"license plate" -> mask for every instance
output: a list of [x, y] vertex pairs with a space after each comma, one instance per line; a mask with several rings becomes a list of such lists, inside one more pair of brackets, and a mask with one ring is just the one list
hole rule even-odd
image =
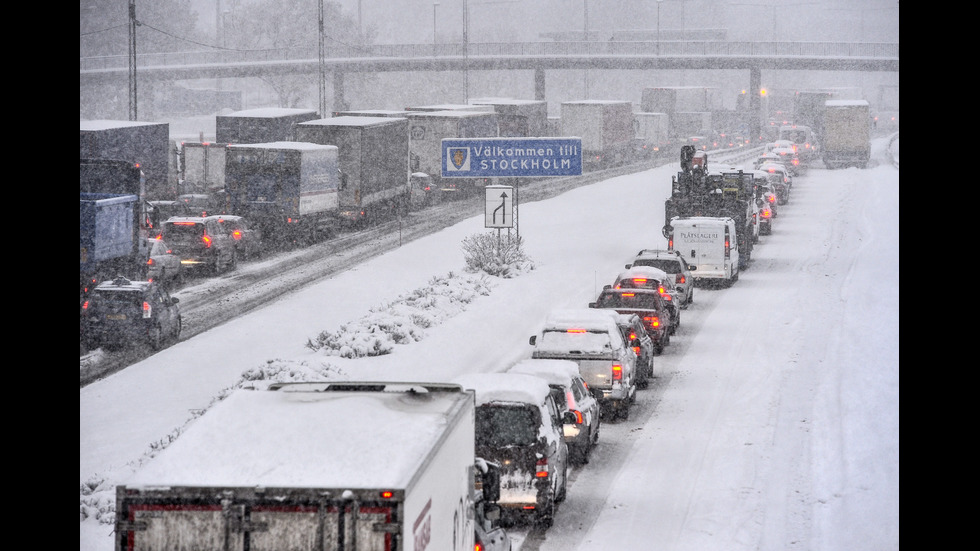
[[107, 313], [106, 318], [110, 320], [124, 320], [127, 318], [125, 314], [108, 314]]

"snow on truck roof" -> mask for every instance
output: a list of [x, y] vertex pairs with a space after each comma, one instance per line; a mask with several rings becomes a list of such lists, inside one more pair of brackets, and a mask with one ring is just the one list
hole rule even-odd
[[405, 117], [379, 117], [342, 115], [335, 117], [308, 121], [301, 123], [297, 126], [377, 126], [397, 124], [408, 119]]
[[80, 130], [85, 131], [91, 131], [117, 128], [146, 126], [165, 125], [169, 126], [169, 123], [159, 122], [146, 122], [134, 121], [112, 120], [80, 120]]
[[300, 391], [237, 390], [192, 422], [177, 439], [123, 483], [132, 486], [169, 486], [302, 487], [347, 488], [406, 487], [419, 464], [433, 448], [463, 400], [473, 400], [470, 392], [425, 392], [423, 396], [405, 392], [319, 391], [300, 387]]
[[313, 113], [317, 111], [313, 109], [291, 108], [267, 107], [269, 108], [260, 108], [236, 111], [225, 115], [217, 115], [220, 117], [242, 117], [265, 118], [276, 118], [284, 116]]
[[825, 103], [826, 106], [866, 106], [870, 105], [868, 101], [864, 100], [848, 100], [842, 99], [840, 100], [827, 100]]
[[327, 145], [304, 142], [279, 141], [277, 142], [258, 143], [248, 144], [229, 144], [229, 149], [255, 148], [268, 149], [281, 149], [304, 150], [319, 150], [331, 148], [338, 149], [336, 145]]

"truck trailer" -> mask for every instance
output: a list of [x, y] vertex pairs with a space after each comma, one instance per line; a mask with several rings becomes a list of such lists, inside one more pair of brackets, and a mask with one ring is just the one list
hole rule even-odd
[[227, 205], [226, 212], [244, 217], [260, 228], [265, 239], [274, 246], [286, 246], [312, 243], [336, 229], [340, 173], [337, 146], [303, 142], [271, 142], [251, 144], [232, 144], [228, 146], [225, 175]]
[[[409, 116], [410, 136], [410, 170], [414, 173], [424, 173], [432, 177], [433, 185], [445, 195], [455, 193], [474, 195], [483, 179], [475, 178], [442, 178], [442, 140], [462, 138], [487, 138], [498, 137], [498, 114], [487, 111], [458, 110], [419, 111]], [[488, 106], [472, 106], [474, 107], [489, 108]]]
[[123, 161], [139, 165], [145, 176], [145, 192], [140, 198], [144, 200], [163, 199], [173, 199], [176, 195], [176, 182], [170, 178], [170, 152], [169, 123], [161, 123], [109, 120], [80, 121], [80, 159], [103, 159]]
[[217, 115], [215, 120], [216, 136], [215, 142], [241, 144], [264, 143], [282, 141], [295, 141], [295, 128], [297, 124], [320, 118], [314, 109], [284, 108], [259, 108], [233, 112], [225, 115]]
[[299, 141], [336, 146], [342, 175], [338, 199], [338, 216], [340, 221], [351, 226], [360, 225], [373, 218], [388, 218], [409, 205], [411, 189], [409, 185], [409, 123], [407, 118], [362, 116], [340, 116], [299, 123], [296, 128], [296, 136]]
[[561, 136], [582, 138], [583, 170], [590, 165], [594, 168], [605, 168], [626, 162], [631, 156], [631, 149], [635, 135], [632, 103], [628, 101], [610, 100], [581, 100], [561, 103]]
[[866, 169], [870, 160], [871, 140], [871, 121], [870, 104], [865, 100], [828, 100], [825, 104], [823, 123], [822, 155], [825, 166], [829, 169], [852, 166]]
[[228, 143], [206, 142], [182, 142], [179, 152], [180, 167], [179, 172], [180, 176], [179, 189], [179, 194], [206, 194], [223, 193], [225, 186], [225, 171], [227, 147]]
[[669, 117], [666, 113], [636, 112], [634, 116], [635, 122], [635, 142], [637, 153], [640, 158], [649, 158], [665, 154], [668, 150], [671, 143]]
[[489, 465], [475, 456], [475, 393], [454, 384], [398, 382], [336, 382], [274, 383], [264, 390], [238, 389], [197, 419], [173, 442], [116, 489], [115, 551], [168, 551], [176, 549], [206, 549], [212, 551], [323, 551], [473, 551], [477, 526], [499, 495], [499, 475], [487, 476], [481, 471]]
[[479, 99], [471, 99], [470, 104], [477, 105], [491, 106], [498, 115], [499, 137], [539, 137], [552, 136], [548, 132], [548, 115], [547, 102], [543, 100], [534, 100], [499, 98], [483, 98]]

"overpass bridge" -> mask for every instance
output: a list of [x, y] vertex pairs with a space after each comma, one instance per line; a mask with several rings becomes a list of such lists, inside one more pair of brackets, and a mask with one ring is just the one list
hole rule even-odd
[[[344, 94], [344, 75], [350, 73], [453, 71], [496, 71], [533, 70], [535, 99], [545, 100], [546, 72], [550, 70], [744, 70], [748, 72], [748, 91], [760, 91], [763, 70], [899, 72], [899, 43], [692, 41], [573, 41], [494, 43], [403, 44], [331, 47], [320, 53], [319, 48], [262, 50], [219, 50], [138, 54], [132, 67], [128, 56], [80, 57], [80, 86], [111, 83], [129, 79], [131, 67], [141, 83], [152, 86], [156, 82], [191, 79], [266, 77], [280, 75], [321, 74], [321, 93], [327, 73], [332, 74], [335, 111], [348, 109]], [[753, 92], [751, 110], [759, 110], [759, 94]]]

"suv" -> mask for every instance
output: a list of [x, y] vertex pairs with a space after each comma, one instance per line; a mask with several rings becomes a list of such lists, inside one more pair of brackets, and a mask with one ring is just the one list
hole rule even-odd
[[654, 375], [654, 357], [656, 353], [655, 346], [638, 315], [630, 313], [631, 314], [618, 314], [618, 323], [626, 339], [634, 344], [633, 349], [638, 359], [637, 387], [641, 389], [647, 388], [650, 380]]
[[217, 275], [225, 271], [234, 269], [237, 265], [237, 254], [235, 242], [222, 225], [218, 216], [207, 217], [172, 217], [164, 222], [162, 234], [164, 240], [170, 244], [172, 250], [181, 257], [181, 263], [185, 269], [203, 268], [211, 274]]
[[523, 359], [509, 369], [508, 373], [520, 373], [538, 376], [548, 383], [561, 409], [564, 423], [563, 431], [565, 440], [572, 458], [582, 464], [588, 463], [590, 454], [598, 439], [600, 427], [600, 416], [599, 403], [589, 391], [586, 383], [580, 374], [577, 363], [567, 360], [544, 359]]
[[561, 359], [574, 361], [588, 386], [600, 404], [603, 415], [610, 414], [615, 418], [628, 419], [630, 408], [635, 399], [637, 380], [637, 357], [632, 348], [638, 344], [626, 341], [617, 323], [617, 316], [611, 311], [598, 311], [581, 308], [555, 310], [549, 314], [540, 333], [529, 338], [529, 343], [534, 347], [531, 357], [535, 359]]
[[624, 266], [627, 270], [635, 266], [649, 266], [657, 268], [674, 277], [674, 281], [677, 292], [677, 299], [681, 308], [686, 308], [693, 302], [694, 284], [694, 278], [691, 272], [698, 268], [694, 265], [689, 265], [678, 251], [662, 249], [644, 249], [639, 251], [634, 259]]
[[148, 281], [132, 281], [124, 277], [119, 277], [102, 283], [94, 289], [82, 307], [82, 319], [83, 337], [87, 349], [93, 349], [101, 347], [120, 348], [134, 341], [144, 340], [153, 350], [160, 350], [168, 339], [176, 342], [181, 332], [182, 322], [177, 298], [170, 295], [160, 284]]
[[653, 341], [655, 350], [659, 355], [670, 342], [670, 332], [671, 322], [669, 310], [661, 294], [656, 289], [616, 289], [606, 286], [595, 301], [589, 304], [589, 308], [610, 309], [620, 313], [633, 313], [639, 316], [647, 333]]
[[561, 409], [547, 383], [537, 376], [512, 373], [476, 373], [458, 376], [453, 382], [475, 391], [476, 408], [475, 423], [475, 451], [477, 456], [501, 466], [500, 496], [497, 503], [508, 518], [519, 518], [528, 515], [532, 521], [546, 527], [552, 524], [557, 504], [566, 498], [568, 466], [568, 449], [563, 436]]

